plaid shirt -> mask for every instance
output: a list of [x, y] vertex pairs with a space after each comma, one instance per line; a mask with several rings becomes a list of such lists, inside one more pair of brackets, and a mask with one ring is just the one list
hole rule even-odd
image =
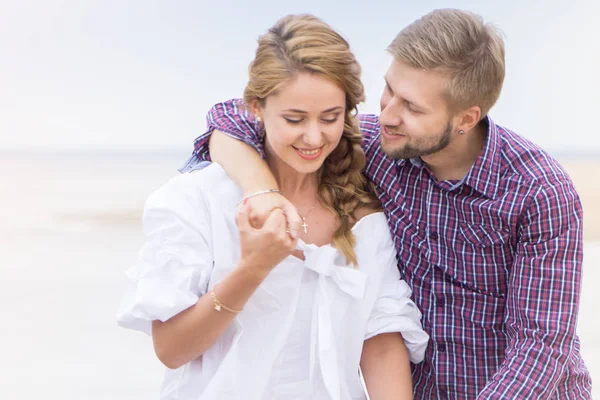
[[[469, 172], [460, 182], [438, 180], [420, 160], [393, 160], [383, 153], [379, 145], [380, 127], [376, 115], [359, 115], [367, 160], [366, 175], [375, 182], [395, 240], [401, 274], [413, 289], [414, 300], [423, 313], [423, 328], [432, 336], [424, 361], [413, 367], [414, 399], [591, 399], [591, 379], [580, 354], [580, 343], [576, 331], [582, 271], [582, 210], [580, 200], [570, 179], [560, 165], [534, 144], [486, 118], [488, 134], [483, 151]], [[209, 130], [195, 141], [195, 152], [180, 171], [196, 169], [202, 161], [209, 160], [208, 139], [214, 128], [254, 146], [264, 156], [258, 125], [238, 99], [213, 106], [208, 116]]]

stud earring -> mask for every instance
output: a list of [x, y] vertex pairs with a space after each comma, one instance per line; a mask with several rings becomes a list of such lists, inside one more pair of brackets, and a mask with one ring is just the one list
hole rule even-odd
[[464, 133], [464, 130], [459, 130], [458, 133], [460, 135], [464, 135], [465, 131]]

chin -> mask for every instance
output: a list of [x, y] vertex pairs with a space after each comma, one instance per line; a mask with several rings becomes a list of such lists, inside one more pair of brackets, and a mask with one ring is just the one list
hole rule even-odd
[[291, 167], [293, 168], [298, 172], [304, 174], [311, 174], [316, 172], [320, 170], [323, 165], [323, 162], [319, 160], [316, 160], [310, 163], [306, 162], [307, 163], [296, 163]]
[[393, 154], [396, 151], [401, 149], [401, 147], [395, 148], [394, 146], [384, 143], [383, 139], [380, 143], [380, 146], [383, 152], [387, 155]]
[[410, 158], [412, 157], [405, 157], [400, 154], [403, 154], [404, 147], [400, 146], [399, 147], [387, 146], [381, 144], [381, 148], [385, 155], [395, 160], [401, 160]]
[[318, 158], [314, 160], [306, 160], [302, 159], [294, 154], [293, 156], [287, 159], [282, 159], [286, 164], [294, 170], [299, 173], [305, 174], [309, 174], [317, 172], [323, 165], [326, 158], [322, 155]]

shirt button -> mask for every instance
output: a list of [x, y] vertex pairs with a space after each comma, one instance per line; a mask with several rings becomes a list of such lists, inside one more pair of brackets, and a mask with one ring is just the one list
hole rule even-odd
[[437, 232], [432, 232], [429, 234], [429, 238], [432, 240], [438, 240], [439, 236]]
[[446, 352], [446, 345], [443, 343], [439, 343], [437, 347], [439, 352], [444, 353]]

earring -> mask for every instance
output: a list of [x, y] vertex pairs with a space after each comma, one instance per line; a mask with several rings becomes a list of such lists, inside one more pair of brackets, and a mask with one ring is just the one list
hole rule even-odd
[[261, 118], [259, 116], [255, 116], [257, 117], [255, 118], [257, 122], [261, 123], [259, 122], [261, 122]]
[[465, 131], [464, 133], [464, 130], [459, 130], [458, 133], [460, 135], [464, 135]]

